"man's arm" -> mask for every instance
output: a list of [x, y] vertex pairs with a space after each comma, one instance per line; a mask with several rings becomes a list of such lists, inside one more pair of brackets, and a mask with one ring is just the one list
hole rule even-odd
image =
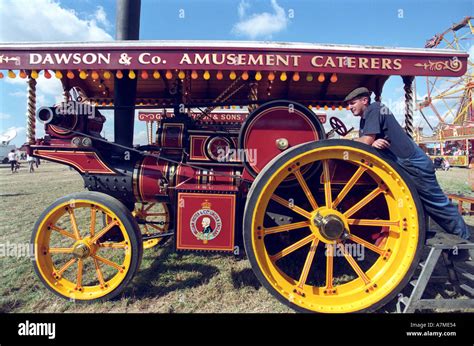
[[368, 145], [372, 145], [374, 143], [375, 139], [375, 135], [365, 135], [361, 137], [355, 139], [355, 141], [358, 141]]
[[375, 140], [375, 135], [365, 135], [361, 137], [356, 139], [355, 140], [374, 147], [378, 149], [385, 149], [390, 147], [390, 142], [382, 138]]

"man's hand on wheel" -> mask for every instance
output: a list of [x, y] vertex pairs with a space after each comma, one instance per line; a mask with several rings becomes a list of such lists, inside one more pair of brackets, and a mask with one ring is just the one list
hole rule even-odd
[[386, 149], [390, 147], [390, 142], [389, 142], [386, 140], [381, 138], [376, 140], [372, 143], [372, 146], [378, 149]]

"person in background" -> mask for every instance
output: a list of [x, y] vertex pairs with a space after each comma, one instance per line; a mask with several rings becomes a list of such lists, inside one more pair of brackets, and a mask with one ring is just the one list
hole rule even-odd
[[8, 159], [11, 166], [11, 170], [12, 174], [15, 173], [17, 173], [18, 169], [18, 165], [17, 156], [14, 149], [12, 149], [8, 154]]
[[29, 167], [29, 173], [34, 173], [35, 160], [36, 162], [35, 158], [27, 154], [27, 160]]
[[443, 159], [444, 167], [442, 168], [446, 171], [448, 171], [450, 168], [450, 164], [448, 160], [447, 159]]

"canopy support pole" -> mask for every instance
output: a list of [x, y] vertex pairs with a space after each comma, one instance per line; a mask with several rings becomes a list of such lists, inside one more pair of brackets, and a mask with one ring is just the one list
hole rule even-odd
[[405, 130], [408, 135], [412, 138], [414, 133], [413, 118], [413, 86], [414, 76], [403, 76], [402, 78], [404, 83], [405, 97]]
[[149, 145], [153, 144], [153, 125], [154, 121], [152, 120], [150, 121], [146, 121], [146, 124], [148, 132], [148, 143]]
[[[258, 98], [258, 83], [251, 83], [250, 86], [250, 90], [248, 98], [252, 101], [256, 101]], [[253, 112], [256, 109], [258, 105], [256, 104], [249, 104], [248, 109], [249, 109], [249, 113]]]
[[[124, 71], [124, 78], [120, 79], [114, 78], [114, 105], [116, 108], [114, 114], [114, 142], [129, 147], [133, 146], [133, 140], [135, 113], [136, 94], [137, 84], [137, 78], [132, 79], [128, 78], [128, 71]], [[139, 36], [140, 14], [141, 0], [118, 0], [117, 5], [116, 34], [116, 40], [138, 40]]]
[[27, 108], [27, 140], [28, 144], [34, 144], [36, 137], [36, 80], [30, 76], [27, 82], [28, 85], [27, 90], [28, 95]]
[[69, 89], [69, 83], [70, 82], [66, 81], [64, 82], [63, 83], [63, 102], [67, 102], [71, 101], [71, 97]]

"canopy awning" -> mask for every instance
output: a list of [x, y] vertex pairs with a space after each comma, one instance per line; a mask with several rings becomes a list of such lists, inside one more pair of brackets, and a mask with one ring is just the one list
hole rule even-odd
[[418, 49], [361, 46], [323, 45], [304, 43], [278, 43], [226, 41], [114, 41], [98, 43], [38, 43], [0, 44], [0, 70], [8, 71], [1, 76], [25, 78], [29, 75], [35, 79], [40, 72], [61, 79], [65, 89], [75, 86], [81, 87], [90, 98], [103, 105], [113, 104], [114, 78], [134, 78], [138, 79], [137, 94], [137, 104], [156, 106], [168, 106], [176, 103], [176, 93], [182, 94], [183, 102], [196, 104], [213, 102], [238, 105], [248, 103], [250, 89], [259, 101], [270, 99], [288, 99], [317, 106], [339, 107], [344, 96], [351, 90], [364, 85], [379, 95], [387, 78], [392, 75], [407, 76], [460, 76], [466, 73], [468, 54], [452, 50]]

